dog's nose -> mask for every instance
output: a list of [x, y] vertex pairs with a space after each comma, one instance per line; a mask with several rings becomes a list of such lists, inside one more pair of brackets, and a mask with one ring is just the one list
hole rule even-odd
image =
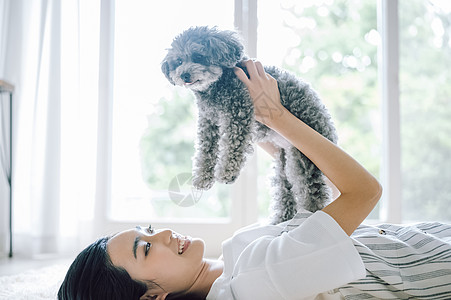
[[181, 79], [186, 83], [187, 83], [191, 82], [191, 78], [190, 73], [182, 73], [181, 75]]

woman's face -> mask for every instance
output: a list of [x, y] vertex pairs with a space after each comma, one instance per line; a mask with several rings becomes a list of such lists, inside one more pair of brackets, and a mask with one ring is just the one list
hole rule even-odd
[[203, 241], [180, 235], [168, 229], [156, 230], [138, 227], [134, 229], [127, 230], [120, 233], [111, 238], [107, 245], [107, 250], [112, 262], [116, 266], [123, 267], [130, 275], [133, 279], [142, 281], [149, 280], [155, 281], [162, 289], [157, 288], [149, 292], [155, 295], [160, 295], [173, 292], [179, 292], [188, 291], [195, 281], [201, 271], [204, 264], [203, 258], [205, 246]]

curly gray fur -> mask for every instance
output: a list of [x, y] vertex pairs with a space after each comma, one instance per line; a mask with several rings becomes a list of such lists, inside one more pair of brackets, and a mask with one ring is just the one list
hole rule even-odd
[[[296, 213], [298, 209], [303, 208], [313, 212], [322, 208], [330, 201], [330, 192], [325, 182], [322, 172], [304, 155], [273, 130], [255, 120], [254, 109], [258, 109], [258, 101], [254, 105], [245, 86], [235, 75], [232, 67], [241, 66], [240, 62], [245, 59], [244, 48], [237, 34], [232, 31], [224, 31], [208, 27], [194, 27], [185, 31], [174, 39], [162, 64], [162, 71], [172, 84], [184, 86], [192, 90], [195, 94], [199, 112], [196, 151], [193, 161], [193, 185], [199, 189], [210, 189], [215, 182], [231, 183], [235, 181], [244, 165], [248, 154], [253, 153], [253, 142], [272, 142], [278, 150], [275, 158], [274, 173], [271, 183], [272, 187], [272, 222], [277, 223], [291, 219]], [[315, 91], [305, 82], [288, 72], [272, 66], [266, 66], [265, 71], [274, 77], [278, 83], [282, 104], [294, 115], [334, 143], [338, 142], [337, 134], [329, 113]]]

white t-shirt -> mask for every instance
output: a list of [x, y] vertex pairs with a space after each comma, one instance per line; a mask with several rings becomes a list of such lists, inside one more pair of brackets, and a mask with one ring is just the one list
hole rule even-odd
[[[328, 298], [327, 291], [334, 289], [347, 283], [365, 277], [365, 268], [361, 258], [354, 246], [352, 241], [333, 218], [322, 211], [318, 211], [305, 220], [302, 224], [290, 231], [281, 233], [282, 225], [254, 226], [245, 228], [223, 243], [224, 270], [222, 275], [214, 282], [206, 299], [227, 300], [299, 299]], [[325, 292], [324, 296], [317, 295]]]

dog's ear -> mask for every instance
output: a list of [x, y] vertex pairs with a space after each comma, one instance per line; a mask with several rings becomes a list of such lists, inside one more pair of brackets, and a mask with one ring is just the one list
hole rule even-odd
[[237, 33], [228, 30], [222, 31], [217, 30], [215, 34], [211, 35], [208, 41], [208, 48], [210, 52], [210, 57], [214, 59], [218, 65], [222, 65], [229, 68], [233, 68], [237, 63], [243, 59], [244, 55], [244, 47], [242, 42]]
[[161, 69], [163, 73], [171, 84], [174, 85], [175, 85], [175, 82], [170, 78], [169, 73], [169, 64], [166, 59], [162, 62], [161, 67]]

